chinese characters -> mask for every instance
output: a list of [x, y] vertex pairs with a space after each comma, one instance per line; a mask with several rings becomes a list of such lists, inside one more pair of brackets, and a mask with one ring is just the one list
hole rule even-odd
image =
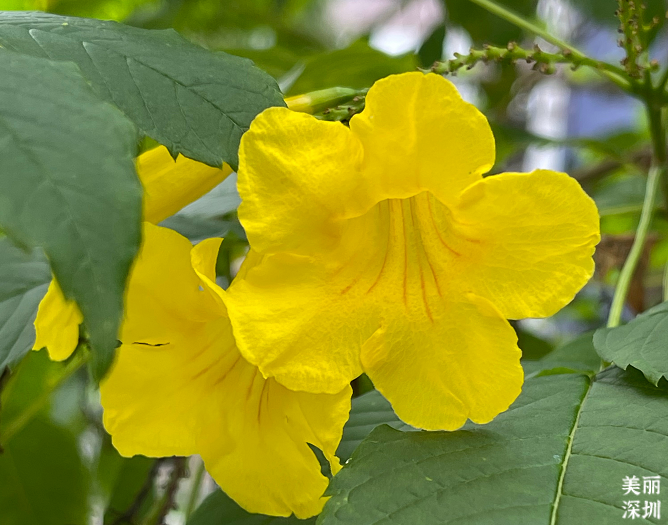
[[[641, 481], [637, 476], [625, 476], [622, 481], [622, 490], [625, 496], [629, 496], [652, 495], [660, 495], [660, 481], [662, 479], [658, 476], [642, 476], [642, 486]], [[650, 501], [650, 500], [631, 499], [623, 502], [622, 509], [624, 512], [623, 519], [632, 519], [640, 518], [644, 519], [651, 518], [660, 519], [661, 515], [661, 500]]]

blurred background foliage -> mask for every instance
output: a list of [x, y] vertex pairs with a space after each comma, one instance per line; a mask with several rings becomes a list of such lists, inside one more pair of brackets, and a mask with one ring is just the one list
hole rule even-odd
[[[504, 46], [509, 40], [550, 51], [554, 48], [465, 0], [41, 0], [0, 0], [1, 10], [42, 10], [58, 14], [117, 20], [135, 26], [154, 29], [172, 28], [204, 47], [247, 57], [275, 78], [286, 96], [336, 86], [363, 88], [390, 74], [430, 67], [433, 62], [487, 43]], [[534, 360], [604, 324], [615, 280], [631, 245], [641, 209], [649, 159], [649, 135], [640, 104], [590, 71], [559, 67], [554, 75], [545, 76], [524, 63], [499, 65], [481, 64], [452, 78], [465, 98], [476, 105], [489, 117], [497, 142], [497, 161], [492, 173], [529, 170], [540, 167], [564, 171], [578, 179], [600, 208], [603, 238], [597, 252], [597, 275], [574, 302], [551, 319], [515, 322], [525, 359]], [[182, 524], [214, 486], [195, 457], [183, 460], [123, 459], [116, 453], [102, 427], [97, 394], [83, 369], [70, 375], [67, 363], [51, 363], [43, 352], [30, 354], [21, 364], [11, 388], [3, 389], [0, 433], [13, 429], [0, 458], [0, 523], [52, 525], [94, 523], [110, 525], [160, 523]], [[624, 56], [616, 41], [615, 2], [608, 0], [518, 0], [504, 3], [596, 58], [616, 63]], [[238, 198], [232, 177], [213, 192], [163, 223], [197, 241], [210, 236], [226, 236], [217, 264], [221, 283], [229, 283], [246, 249], [245, 235], [235, 216]], [[663, 269], [668, 259], [668, 224], [665, 198], [660, 198], [648, 246], [634, 279], [625, 314], [627, 319], [661, 301]], [[668, 61], [665, 0], [646, 0], [650, 14], [659, 18], [650, 54], [664, 64]], [[255, 523], [237, 508], [233, 523]], [[363, 381], [355, 388], [358, 393], [370, 388]]]

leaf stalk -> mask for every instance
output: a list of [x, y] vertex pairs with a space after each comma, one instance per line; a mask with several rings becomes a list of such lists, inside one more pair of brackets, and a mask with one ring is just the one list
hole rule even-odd
[[652, 139], [652, 161], [647, 180], [644, 200], [640, 219], [632, 246], [628, 256], [622, 268], [614, 294], [607, 323], [608, 328], [619, 326], [624, 305], [633, 276], [644, 250], [645, 243], [651, 223], [658, 190], [661, 183], [666, 184], [666, 137], [662, 117], [661, 104], [654, 102], [656, 92], [652, 88], [648, 70], [645, 76], [647, 94], [644, 100], [648, 116], [650, 131]]

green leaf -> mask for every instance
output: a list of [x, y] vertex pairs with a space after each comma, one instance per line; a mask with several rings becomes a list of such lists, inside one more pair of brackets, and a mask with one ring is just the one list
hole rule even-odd
[[0, 445], [4, 438], [5, 430], [10, 426], [35, 404], [31, 417], [48, 416], [51, 386], [56, 384], [58, 375], [65, 366], [63, 362], [55, 362], [50, 360], [46, 351], [29, 352], [12, 373], [1, 392], [0, 401]]
[[248, 60], [218, 52], [211, 52], [187, 41], [173, 30], [156, 31], [136, 28], [108, 21], [58, 16], [31, 12], [8, 12], [0, 15], [0, 45], [11, 50], [41, 57], [75, 62], [99, 96], [117, 105], [144, 133], [168, 147], [173, 154], [179, 153], [214, 166], [227, 162], [236, 169], [238, 162], [238, 147], [241, 136], [248, 128], [254, 117], [265, 108], [284, 104], [275, 81]]
[[83, 314], [93, 348], [94, 369], [100, 377], [112, 359], [122, 310], [125, 279], [139, 243], [141, 212], [141, 188], [135, 172], [136, 133], [133, 125], [115, 108], [96, 97], [73, 64], [56, 62], [0, 50], [0, 213], [0, 224], [8, 236], [25, 246], [43, 248], [51, 263], [51, 268], [66, 296], [75, 298]]
[[182, 209], [174, 215], [162, 221], [160, 225], [174, 230], [189, 238], [193, 242], [199, 242], [207, 238], [216, 237], [226, 237], [233, 226], [234, 218], [227, 215], [235, 211], [241, 201], [236, 188], [236, 174], [232, 174], [215, 188], [201, 198]]
[[219, 217], [236, 210], [241, 202], [237, 189], [237, 175], [233, 173], [217, 186], [202, 197], [181, 209], [176, 215], [203, 218], [210, 218]]
[[218, 490], [208, 496], [201, 504], [188, 521], [187, 525], [315, 525], [315, 518], [304, 520], [299, 520], [293, 516], [286, 518], [273, 517], [259, 514], [251, 514], [240, 507], [222, 491]]
[[387, 55], [370, 47], [366, 42], [358, 41], [347, 48], [317, 55], [306, 61], [303, 71], [288, 91], [288, 95], [295, 95], [311, 91], [337, 86], [356, 88], [363, 88], [371, 86], [375, 81], [392, 74], [415, 70], [417, 64], [415, 55], [411, 54], [395, 57]]
[[537, 362], [543, 371], [556, 368], [564, 368], [585, 373], [592, 374], [600, 370], [601, 361], [593, 346], [592, 339], [595, 332], [587, 332], [560, 346]]
[[554, 349], [553, 345], [544, 339], [524, 329], [519, 326], [515, 326], [518, 339], [518, 345], [522, 352], [522, 360], [537, 360], [549, 353]]
[[6, 367], [13, 368], [33, 346], [35, 338], [33, 323], [39, 303], [46, 292], [51, 276], [48, 262], [40, 250], [36, 249], [29, 252], [25, 252], [13, 245], [8, 238], [0, 238], [0, 375]]
[[232, 222], [223, 219], [215, 218], [206, 218], [197, 216], [179, 215], [174, 215], [161, 222], [160, 226], [168, 228], [173, 230], [188, 238], [192, 242], [200, 242], [208, 238], [217, 237], [221, 237], [225, 238], [228, 234], [232, 226]]
[[630, 365], [641, 371], [652, 384], [657, 385], [662, 377], [668, 377], [668, 302], [664, 302], [644, 312], [625, 325], [613, 328], [603, 328], [596, 331], [593, 341], [596, 350], [603, 360], [613, 363], [624, 370]]
[[642, 175], [637, 175], [624, 178], [607, 185], [594, 193], [593, 197], [596, 203], [599, 213], [602, 217], [612, 215], [623, 213], [640, 212], [643, 204], [646, 184], [646, 177]]
[[469, 424], [457, 432], [403, 432], [384, 426], [376, 428], [354, 453], [352, 459], [332, 481], [327, 494], [332, 495], [318, 521], [320, 525], [361, 525], [385, 523], [396, 525], [494, 524], [573, 525], [584, 523], [609, 524], [622, 523], [623, 501], [631, 499], [661, 500], [661, 495], [625, 496], [622, 487], [624, 476], [650, 476], [659, 475], [664, 485], [668, 480], [668, 391], [649, 385], [639, 373], [612, 368], [599, 374], [594, 382], [579, 374], [554, 375], [526, 381], [522, 394], [509, 410], [487, 425]]
[[389, 402], [378, 391], [373, 390], [352, 400], [352, 405], [349, 418], [344, 427], [343, 436], [336, 453], [344, 464], [351, 456], [353, 452], [372, 430], [383, 423], [397, 429], [407, 430], [411, 428], [400, 420], [394, 412]]
[[4, 446], [4, 451], [0, 456], [0, 522], [4, 525], [86, 525], [87, 521], [87, 476], [79, 455], [76, 440], [70, 432], [42, 419], [35, 419]]

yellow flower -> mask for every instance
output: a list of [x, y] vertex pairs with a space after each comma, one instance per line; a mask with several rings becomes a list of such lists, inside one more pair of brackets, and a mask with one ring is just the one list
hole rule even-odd
[[[208, 192], [225, 179], [232, 171], [228, 165], [224, 164], [222, 169], [214, 168], [181, 156], [174, 160], [163, 145], [144, 153], [137, 160], [137, 171], [144, 190], [144, 220], [153, 223], [157, 223], [172, 215], [185, 206]], [[57, 361], [67, 359], [76, 348], [79, 338], [79, 326], [82, 322], [83, 318], [75, 301], [66, 299], [54, 278], [40, 304], [35, 322], [36, 340], [33, 347], [36, 351], [46, 347], [51, 359]]]
[[510, 405], [522, 389], [523, 375], [515, 333], [506, 319], [549, 316], [568, 303], [593, 274], [593, 250], [599, 239], [599, 220], [595, 204], [569, 175], [544, 170], [481, 177], [495, 162], [494, 139], [486, 118], [471, 105], [462, 101], [453, 84], [438, 75], [415, 72], [389, 77], [376, 83], [367, 94], [365, 111], [351, 119], [349, 127], [274, 107], [258, 115], [241, 141], [238, 187], [242, 200], [239, 216], [259, 263], [231, 284], [226, 301], [238, 347], [245, 358], [289, 389], [321, 393], [337, 392], [352, 379], [365, 371], [405, 422], [423, 429], [456, 429], [469, 420], [485, 424]]
[[209, 472], [224, 491], [250, 512], [287, 516], [293, 511], [298, 518], [307, 518], [320, 512], [325, 499], [321, 497], [329, 482], [320, 472], [320, 465], [308, 442], [320, 448], [336, 473], [340, 466], [335, 454], [350, 407], [351, 388], [346, 384], [337, 394], [315, 394], [290, 391], [273, 379], [265, 379], [256, 367], [247, 362], [237, 350], [223, 300], [225, 292], [215, 284], [215, 265], [221, 239], [207, 239], [193, 248], [187, 239], [170, 230], [145, 223], [143, 244], [130, 276], [126, 300], [126, 315], [120, 334], [122, 343], [111, 371], [101, 384], [101, 399], [104, 410], [104, 424], [115, 446], [122, 455], [166, 456], [200, 454]]

